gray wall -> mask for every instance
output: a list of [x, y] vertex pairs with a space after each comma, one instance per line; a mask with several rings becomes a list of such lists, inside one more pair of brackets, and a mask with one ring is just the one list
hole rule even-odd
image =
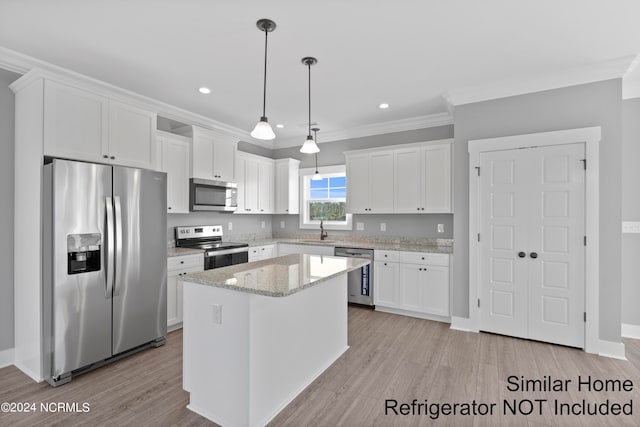
[[[622, 101], [622, 127], [623, 131], [622, 164], [622, 221], [640, 221], [640, 98]], [[640, 234], [622, 234], [622, 320], [622, 324], [640, 325], [640, 263], [638, 257], [640, 253]]]
[[[253, 215], [209, 212], [194, 212], [187, 214], [167, 214], [167, 237], [168, 241], [174, 240], [174, 227], [179, 226], [216, 225], [223, 225], [224, 239], [228, 241], [233, 240], [233, 236], [239, 236], [235, 238], [248, 239], [247, 235], [252, 235], [266, 233], [270, 235], [271, 233], [272, 222], [271, 215]], [[233, 229], [230, 231], [227, 226], [231, 221]], [[262, 228], [262, 222], [265, 222], [265, 229]]]
[[[453, 214], [437, 214], [409, 215], [355, 215], [353, 221], [353, 231], [329, 231], [330, 234], [379, 235], [409, 237], [453, 238]], [[344, 164], [345, 160], [343, 152], [353, 150], [442, 139], [453, 138], [453, 125], [446, 125], [437, 127], [336, 141], [322, 143], [321, 132], [317, 133], [320, 150], [318, 154], [318, 166]], [[299, 219], [297, 215], [273, 215], [273, 231], [309, 233], [314, 231], [307, 229], [299, 229]], [[301, 160], [301, 168], [313, 167], [315, 163], [315, 156], [299, 153], [299, 146], [273, 150], [273, 159], [292, 158]], [[356, 231], [356, 222], [363, 222], [366, 227], [363, 231]], [[445, 233], [437, 233], [437, 223], [445, 224]], [[386, 222], [387, 232], [380, 231], [380, 222]], [[285, 228], [281, 229], [281, 221], [285, 221]]]
[[[328, 235], [365, 235], [403, 237], [423, 237], [453, 239], [453, 214], [413, 214], [391, 215], [372, 214], [370, 215], [353, 215], [353, 230], [349, 231], [333, 230], [328, 230]], [[274, 233], [282, 232], [287, 233], [299, 233], [312, 234], [317, 231], [311, 229], [299, 229], [299, 215], [274, 215], [272, 229]], [[356, 230], [356, 222], [363, 222], [364, 230], [360, 231]], [[437, 233], [437, 224], [444, 224], [444, 233]], [[380, 231], [380, 223], [386, 223], [386, 231]], [[285, 228], [281, 227], [281, 221], [285, 221]]]
[[0, 199], [2, 203], [0, 210], [0, 230], [4, 230], [6, 234], [0, 240], [0, 287], [0, 351], [14, 347], [14, 314], [13, 305], [14, 273], [13, 266], [14, 258], [13, 254], [14, 180], [14, 94], [7, 86], [18, 78], [19, 74], [0, 69]]
[[606, 81], [470, 104], [456, 107], [454, 121], [455, 125], [454, 226], [456, 268], [454, 272], [453, 311], [454, 316], [468, 317], [469, 276], [468, 267], [468, 224], [469, 220], [468, 191], [468, 140], [602, 125], [602, 139], [600, 148], [600, 338], [609, 341], [620, 342], [621, 302], [621, 153], [621, 79]]

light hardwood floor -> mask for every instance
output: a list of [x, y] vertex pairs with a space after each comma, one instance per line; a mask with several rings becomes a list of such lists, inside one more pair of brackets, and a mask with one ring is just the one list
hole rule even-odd
[[[447, 324], [376, 312], [358, 307], [349, 307], [349, 350], [303, 392], [272, 421], [271, 426], [474, 426], [640, 426], [640, 340], [625, 340], [628, 362], [586, 354], [582, 350], [483, 333], [476, 334], [450, 330]], [[76, 378], [71, 383], [57, 388], [35, 383], [14, 367], [0, 369], [0, 402], [89, 402], [91, 411], [84, 413], [56, 413], [0, 414], [0, 425], [22, 426], [51, 425], [69, 426], [100, 425], [208, 426], [213, 424], [186, 409], [189, 395], [181, 389], [182, 354], [182, 331], [169, 333], [167, 346], [146, 351]], [[385, 415], [385, 399], [394, 399], [401, 403], [427, 400], [431, 403], [496, 403], [495, 416], [440, 416], [437, 422], [424, 415]], [[617, 402], [624, 403], [633, 402], [633, 416], [561, 416], [553, 414], [553, 402], [578, 403], [584, 400], [591, 403]], [[506, 389], [509, 375], [533, 379], [549, 377], [572, 380], [566, 392], [511, 392]], [[634, 385], [632, 392], [613, 392], [577, 391], [577, 378], [590, 376], [600, 380], [630, 379]], [[502, 400], [545, 399], [542, 416], [535, 412], [528, 416], [503, 415]]]

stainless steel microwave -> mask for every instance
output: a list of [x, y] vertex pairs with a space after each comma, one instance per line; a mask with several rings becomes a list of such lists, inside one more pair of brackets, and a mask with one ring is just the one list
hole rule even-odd
[[189, 197], [190, 211], [221, 211], [232, 212], [237, 209], [237, 183], [231, 182], [207, 180], [195, 178], [190, 178], [190, 193]]

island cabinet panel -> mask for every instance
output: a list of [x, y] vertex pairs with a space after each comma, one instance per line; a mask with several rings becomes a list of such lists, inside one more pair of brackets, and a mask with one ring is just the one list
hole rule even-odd
[[186, 281], [184, 285], [184, 331], [183, 386], [190, 394], [188, 408], [220, 425], [241, 426], [264, 426], [301, 391], [334, 362], [347, 348], [347, 305], [346, 296], [347, 275], [343, 274], [314, 286], [284, 297], [272, 297], [199, 284]]

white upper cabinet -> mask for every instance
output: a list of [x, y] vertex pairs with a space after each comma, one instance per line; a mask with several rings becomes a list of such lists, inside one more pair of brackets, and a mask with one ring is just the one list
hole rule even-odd
[[237, 156], [238, 171], [237, 175], [238, 191], [238, 208], [235, 213], [258, 214], [270, 214], [274, 213], [274, 192], [275, 166], [273, 160], [268, 158], [238, 151]]
[[167, 173], [167, 213], [189, 213], [189, 161], [191, 140], [188, 138], [160, 131], [158, 131], [157, 138], [160, 164], [158, 169]]
[[347, 202], [346, 206], [347, 212], [359, 214], [368, 212], [369, 206], [369, 154], [355, 154], [346, 156], [347, 197]]
[[266, 159], [258, 161], [258, 212], [262, 214], [270, 214], [274, 213], [274, 182], [275, 168], [273, 160], [264, 158]]
[[452, 212], [452, 179], [451, 154], [452, 144], [439, 144], [423, 147], [423, 183], [424, 187], [423, 198], [424, 202], [423, 207], [426, 212], [441, 213], [448, 213]]
[[[155, 161], [155, 143], [154, 139], [157, 126], [157, 115], [129, 105], [114, 101], [109, 102], [109, 144], [108, 153], [110, 160], [117, 164], [142, 168], [151, 168]], [[103, 158], [107, 153], [103, 151]]]
[[210, 180], [236, 181], [236, 162], [237, 140], [233, 137], [221, 134], [193, 126], [193, 137], [191, 177]]
[[300, 161], [288, 158], [289, 159], [280, 159], [275, 161], [275, 213], [280, 214], [299, 214], [299, 169]]
[[452, 197], [451, 139], [424, 143], [409, 144], [346, 152], [347, 188], [347, 211], [353, 213], [452, 213], [451, 203]]
[[394, 174], [393, 151], [388, 150], [359, 154], [347, 155], [346, 160], [347, 190], [347, 211], [351, 213], [384, 213], [393, 211], [393, 192]]
[[128, 105], [88, 91], [45, 79], [44, 108], [44, 154], [48, 156], [114, 164], [152, 169], [156, 162], [155, 142], [154, 138], [157, 118], [156, 114]]
[[46, 80], [45, 84], [44, 97], [44, 155], [96, 162], [104, 162], [103, 152], [108, 151], [108, 126], [109, 102], [108, 98], [89, 92]]

